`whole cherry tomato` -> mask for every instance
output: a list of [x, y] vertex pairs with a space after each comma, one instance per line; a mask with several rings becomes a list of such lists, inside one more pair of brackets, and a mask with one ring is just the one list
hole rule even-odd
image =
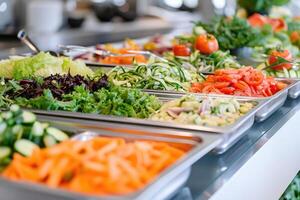
[[190, 50], [187, 46], [178, 44], [179, 45], [174, 45], [173, 48], [173, 52], [175, 56], [189, 56], [190, 54]]
[[218, 42], [216, 38], [213, 35], [209, 34], [204, 34], [197, 36], [195, 44], [195, 48], [200, 51], [200, 53], [206, 54], [210, 54], [218, 50], [219, 48]]
[[294, 43], [299, 41], [300, 39], [300, 32], [297, 31], [293, 31], [290, 35], [291, 42]]
[[[292, 54], [288, 51], [290, 50], [285, 50], [281, 51], [279, 50], [275, 50], [270, 53], [270, 55], [268, 61], [270, 65], [275, 65], [271, 67], [273, 68], [271, 69], [278, 70], [283, 70], [283, 68], [287, 69], [291, 69], [292, 67], [292, 63], [290, 63], [292, 60]], [[288, 61], [277, 64], [276, 63], [280, 62], [280, 58], [284, 58], [283, 59]]]
[[252, 27], [256, 27], [260, 28], [264, 26], [264, 25], [268, 23], [268, 21], [267, 17], [264, 16], [257, 13], [256, 13], [252, 15], [248, 18], [248, 22]]
[[271, 24], [273, 31], [278, 32], [285, 30], [287, 30], [287, 25], [285, 21], [281, 18], [275, 19], [271, 18], [267, 21], [269, 21], [269, 24]]

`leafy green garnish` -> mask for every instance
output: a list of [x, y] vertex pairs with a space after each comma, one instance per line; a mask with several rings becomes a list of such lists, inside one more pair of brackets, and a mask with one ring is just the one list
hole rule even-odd
[[108, 115], [112, 115], [129, 117], [142, 118], [146, 118], [160, 108], [161, 104], [157, 97], [139, 91], [141, 90], [124, 88], [113, 86], [109, 88], [103, 88], [93, 93], [88, 90], [83, 86], [77, 86], [73, 92], [69, 94], [63, 96], [62, 100], [58, 100], [54, 98], [50, 90], [44, 90], [43, 95], [35, 98], [29, 99], [19, 97], [15, 99], [15, 103], [23, 107], [47, 110], [60, 110], [76, 112], [90, 113], [94, 113]]
[[83, 76], [93, 76], [93, 73], [91, 69], [85, 66], [84, 62], [74, 61], [69, 58], [63, 57], [54, 57], [48, 53], [42, 52], [38, 54], [30, 57], [21, 58], [19, 57], [15, 59], [5, 60], [0, 62], [0, 77], [13, 78], [19, 80], [26, 78], [38, 77], [38, 76], [42, 77], [46, 77], [52, 74], [65, 74], [70, 73], [71, 75], [75, 75], [79, 74]]
[[195, 26], [200, 26], [204, 28], [207, 32], [214, 35], [217, 39], [221, 50], [233, 50], [241, 47], [248, 46], [252, 46], [254, 45], [257, 38], [257, 33], [258, 35], [259, 31], [251, 27], [248, 23], [246, 19], [239, 18], [234, 16], [231, 20], [225, 17], [218, 17], [210, 23], [208, 24], [201, 22], [197, 22]]

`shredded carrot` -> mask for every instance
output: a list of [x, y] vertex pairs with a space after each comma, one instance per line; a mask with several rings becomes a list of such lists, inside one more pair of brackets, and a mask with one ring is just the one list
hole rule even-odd
[[174, 147], [168, 143], [149, 141], [136, 141], [128, 142], [120, 138], [98, 137], [88, 141], [77, 141], [69, 140], [52, 147], [44, 149], [36, 149], [30, 157], [24, 157], [18, 154], [15, 154], [11, 163], [4, 171], [2, 176], [12, 180], [19, 180], [43, 183], [50, 187], [60, 188], [83, 193], [97, 195], [112, 195], [127, 194], [139, 190], [156, 177], [158, 174], [171, 165], [185, 153], [183, 150]]

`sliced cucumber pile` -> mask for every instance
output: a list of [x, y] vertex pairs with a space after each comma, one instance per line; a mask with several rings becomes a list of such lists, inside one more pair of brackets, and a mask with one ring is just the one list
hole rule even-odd
[[300, 78], [300, 70], [296, 70], [292, 69], [288, 70], [284, 68], [283, 70], [267, 70], [265, 71], [266, 75], [275, 77], [280, 78]]
[[26, 111], [22, 111], [18, 105], [12, 105], [9, 111], [0, 113], [0, 169], [1, 169], [10, 163], [14, 152], [17, 152], [25, 156], [30, 156], [35, 148], [40, 147], [49, 147], [68, 139], [69, 137], [66, 133], [54, 127], [50, 127], [48, 123], [43, 123], [39, 122], [34, 114], [30, 112]]

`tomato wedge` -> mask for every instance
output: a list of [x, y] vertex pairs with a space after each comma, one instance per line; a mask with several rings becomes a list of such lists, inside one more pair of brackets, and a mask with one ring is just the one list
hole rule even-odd
[[218, 90], [221, 90], [219, 91], [225, 94], [227, 94], [232, 95], [233, 93], [236, 89], [233, 87], [225, 87]]

